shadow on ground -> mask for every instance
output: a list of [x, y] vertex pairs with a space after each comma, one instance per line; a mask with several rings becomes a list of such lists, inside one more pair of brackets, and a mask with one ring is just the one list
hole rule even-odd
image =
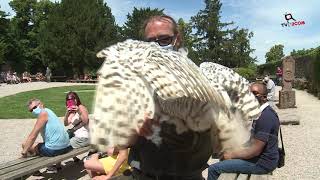
[[84, 168], [83, 163], [82, 161], [78, 162], [70, 161], [68, 161], [64, 163], [66, 165], [63, 165], [61, 170], [56, 173], [46, 173], [46, 171], [42, 172], [40, 176], [31, 176], [27, 179], [47, 180], [60, 179], [70, 180], [79, 179], [83, 177], [87, 174]]

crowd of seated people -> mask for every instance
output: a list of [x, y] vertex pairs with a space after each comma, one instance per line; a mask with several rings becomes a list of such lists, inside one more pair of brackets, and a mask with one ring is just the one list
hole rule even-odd
[[5, 72], [1, 72], [0, 75], [0, 83], [15, 84], [28, 82], [32, 82], [32, 77], [37, 81], [44, 81], [45, 79], [45, 75], [44, 77], [43, 73], [39, 72], [32, 76], [28, 71], [26, 71], [21, 74], [21, 76], [16, 72], [15, 71], [13, 72], [9, 70], [10, 71]]
[[17, 84], [21, 82], [19, 77], [18, 76], [16, 72], [15, 72], [7, 71], [9, 72], [4, 73], [6, 72], [1, 73], [1, 77], [2, 77], [4, 82], [8, 84]]

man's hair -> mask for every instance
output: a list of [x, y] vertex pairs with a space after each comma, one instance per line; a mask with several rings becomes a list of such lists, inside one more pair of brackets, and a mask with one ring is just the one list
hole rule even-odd
[[157, 16], [152, 16], [145, 20], [142, 28], [143, 34], [145, 31], [145, 29], [147, 25], [151, 22], [158, 21], [163, 21], [170, 22], [172, 25], [173, 29], [172, 29], [175, 35], [178, 34], [179, 30], [178, 32], [178, 26], [175, 20], [171, 17], [167, 15], [155, 15]]
[[259, 90], [259, 94], [264, 95], [262, 96], [267, 96], [268, 92], [267, 88], [265, 84], [261, 82], [255, 82], [250, 86], [257, 86]]
[[40, 103], [41, 101], [39, 99], [34, 98], [30, 99], [27, 103], [27, 107], [28, 107], [34, 102]]
[[171, 17], [167, 15], [154, 15], [156, 16], [152, 16], [145, 20], [142, 29], [141, 28], [143, 36], [145, 36], [145, 30], [147, 26], [149, 23], [157, 21], [168, 22], [172, 25], [172, 30], [177, 39], [176, 44], [175, 46], [176, 50], [182, 47], [183, 47], [183, 41], [182, 37], [179, 32], [178, 26], [175, 20]]

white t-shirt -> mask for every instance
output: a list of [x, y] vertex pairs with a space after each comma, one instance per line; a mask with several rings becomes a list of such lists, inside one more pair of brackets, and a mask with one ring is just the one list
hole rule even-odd
[[[74, 132], [75, 136], [75, 137], [84, 138], [89, 138], [89, 134], [88, 125], [87, 123], [86, 125], [78, 129]], [[80, 119], [80, 117], [79, 113], [76, 113], [72, 118], [71, 122], [73, 123], [76, 120]]]
[[270, 79], [269, 79], [266, 85], [267, 89], [268, 89], [268, 93], [267, 97], [268, 101], [274, 101], [275, 93], [275, 83]]

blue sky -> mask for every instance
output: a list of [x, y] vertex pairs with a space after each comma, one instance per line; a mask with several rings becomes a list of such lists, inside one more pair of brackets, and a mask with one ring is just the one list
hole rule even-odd
[[[265, 63], [265, 53], [275, 44], [284, 44], [284, 51], [286, 55], [294, 49], [310, 48], [320, 46], [320, 15], [319, 10], [320, 4], [320, 0], [308, 0], [304, 1], [298, 0], [221, 0], [222, 4], [221, 14], [222, 22], [235, 22], [235, 26], [242, 28], [247, 28], [254, 33], [254, 37], [251, 40], [251, 47], [256, 49], [252, 56], [258, 56], [258, 64]], [[107, 4], [111, 7], [113, 15], [115, 16], [117, 24], [122, 25], [126, 20], [126, 15], [132, 12], [133, 7], [147, 7], [165, 9], [165, 13], [174, 17], [175, 19], [182, 18], [187, 21], [200, 10], [204, 8], [203, 0], [106, 0]], [[302, 26], [282, 27], [280, 23], [285, 23], [284, 14], [290, 12], [297, 21], [305, 21], [306, 24]], [[13, 12], [8, 5], [9, 0], [0, 0], [1, 10], [8, 12]]]

